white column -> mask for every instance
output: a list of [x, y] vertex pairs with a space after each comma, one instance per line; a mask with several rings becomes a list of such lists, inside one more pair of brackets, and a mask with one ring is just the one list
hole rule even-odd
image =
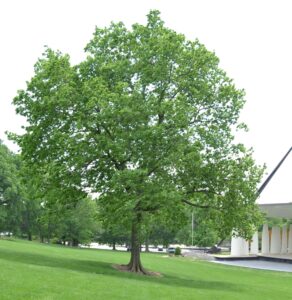
[[241, 241], [240, 239], [242, 238], [232, 236], [231, 243], [231, 256], [240, 256], [241, 251], [240, 247], [241, 249]]
[[279, 254], [281, 251], [281, 245], [280, 228], [277, 226], [273, 226], [272, 229], [271, 238], [271, 242], [270, 253], [273, 254]]
[[292, 223], [289, 227], [289, 231], [288, 244], [288, 253], [292, 253]]
[[234, 256], [241, 256], [248, 255], [248, 241], [240, 237], [236, 237], [232, 236], [231, 243], [231, 255]]
[[269, 252], [269, 235], [268, 224], [264, 224], [263, 226], [262, 237], [262, 243], [261, 250], [262, 254], [269, 254], [270, 250]]
[[256, 231], [253, 236], [252, 238], [251, 245], [250, 254], [254, 254], [257, 255], [258, 253], [258, 232]]
[[242, 238], [242, 255], [245, 255], [243, 256], [249, 255], [249, 241], [246, 240]]
[[288, 250], [287, 232], [287, 227], [285, 224], [282, 228], [282, 237], [281, 252], [282, 254], [286, 254]]

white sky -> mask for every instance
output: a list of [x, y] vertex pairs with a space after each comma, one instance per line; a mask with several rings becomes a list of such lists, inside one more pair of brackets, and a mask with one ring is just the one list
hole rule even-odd
[[[44, 50], [45, 45], [71, 55], [72, 63], [78, 63], [84, 56], [83, 49], [92, 36], [95, 26], [102, 27], [107, 26], [112, 21], [122, 21], [128, 26], [136, 22], [145, 23], [147, 14], [150, 9], [160, 9], [162, 17], [168, 27], [186, 35], [191, 40], [197, 38], [211, 50], [215, 51], [221, 62], [221, 66], [234, 81], [237, 87], [245, 89], [247, 102], [241, 118], [249, 127], [250, 131], [237, 139], [254, 148], [256, 161], [261, 164], [267, 163], [267, 173], [270, 173], [281, 158], [292, 145], [291, 131], [292, 91], [291, 75], [292, 65], [292, 1], [278, 0], [188, 0], [147, 0], [108, 0], [104, 1], [98, 0], [2, 0], [0, 5], [0, 138], [13, 150], [17, 149], [5, 136], [5, 130], [19, 133], [23, 120], [15, 114], [11, 102], [17, 90], [25, 87], [25, 81], [33, 77], [33, 65]], [[292, 202], [292, 153], [262, 196], [259, 202]]]

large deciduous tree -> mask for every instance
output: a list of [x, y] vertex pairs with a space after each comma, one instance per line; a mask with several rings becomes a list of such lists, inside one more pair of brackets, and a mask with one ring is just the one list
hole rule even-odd
[[130, 31], [121, 23], [113, 23], [105, 29], [96, 28], [92, 39], [85, 48], [88, 57], [78, 65], [71, 66], [69, 56], [47, 49], [35, 66], [35, 76], [28, 82], [26, 90], [20, 90], [14, 101], [18, 113], [26, 117], [28, 123], [25, 134], [16, 138], [22, 149], [23, 157], [29, 162], [43, 168], [47, 165], [53, 165], [58, 172], [58, 180], [87, 191], [99, 193], [99, 203], [102, 208], [101, 213], [110, 220], [131, 227], [132, 248], [130, 261], [127, 267], [129, 271], [146, 273], [140, 261], [140, 232], [147, 215], [172, 219], [175, 214], [182, 215], [183, 205], [190, 205], [207, 210], [210, 218], [214, 218], [223, 234], [230, 234], [233, 227], [242, 236], [248, 237], [259, 216], [255, 203], [256, 186], [263, 171], [255, 165], [250, 153], [243, 146], [233, 143], [233, 131], [239, 126], [238, 121], [239, 114], [244, 104], [244, 91], [236, 89], [233, 83], [218, 66], [218, 58], [197, 41], [188, 41], [183, 35], [166, 28], [157, 11], [150, 11], [146, 25], [134, 24]]

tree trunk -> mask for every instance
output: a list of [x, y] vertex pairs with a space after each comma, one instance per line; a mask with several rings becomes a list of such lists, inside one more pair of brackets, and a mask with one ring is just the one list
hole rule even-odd
[[30, 231], [28, 234], [28, 240], [31, 241], [32, 241], [32, 235]]
[[145, 240], [145, 252], [150, 252], [149, 249], [149, 240], [148, 235]]
[[143, 268], [140, 257], [140, 250], [139, 231], [139, 216], [132, 221], [131, 244], [131, 258], [129, 263], [127, 266], [128, 270], [131, 272], [146, 274], [148, 274], [146, 270]]
[[77, 247], [79, 243], [79, 241], [75, 238], [73, 238], [72, 241], [72, 245], [73, 247]]
[[44, 243], [44, 236], [41, 230], [39, 230], [39, 238], [41, 243]]
[[112, 250], [116, 250], [116, 243], [114, 239], [112, 245]]

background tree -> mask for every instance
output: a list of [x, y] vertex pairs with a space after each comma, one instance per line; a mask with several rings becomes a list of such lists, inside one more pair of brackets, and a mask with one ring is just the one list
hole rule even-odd
[[112, 246], [113, 250], [116, 250], [116, 245], [125, 245], [128, 247], [130, 244], [130, 232], [126, 230], [125, 229], [124, 227], [119, 224], [115, 223], [108, 224], [106, 223], [101, 224], [104, 225], [100, 229], [95, 239], [99, 242], [102, 243], [108, 244]]
[[163, 224], [154, 224], [150, 231], [149, 238], [149, 242], [154, 245], [156, 246], [159, 245], [163, 245], [164, 247], [168, 247], [169, 245], [170, 244], [175, 242], [176, 232], [178, 229], [168, 227], [167, 225]]
[[19, 221], [19, 229], [21, 237], [25, 237], [29, 240], [33, 240], [33, 236], [39, 236], [41, 226], [40, 222], [39, 222], [44, 210], [44, 208], [42, 204], [42, 200], [39, 195], [37, 181], [37, 173], [22, 160], [21, 156], [18, 156], [19, 160], [19, 178], [21, 185], [21, 211], [18, 219]]
[[126, 267], [129, 271], [146, 273], [140, 260], [141, 231], [149, 215], [181, 215], [185, 204], [208, 210], [208, 218], [213, 218], [223, 234], [229, 234], [233, 228], [242, 236], [249, 237], [259, 216], [255, 201], [256, 187], [262, 172], [255, 164], [250, 153], [241, 145], [233, 144], [233, 132], [238, 126], [239, 113], [244, 104], [243, 91], [237, 90], [232, 82], [220, 68], [218, 58], [197, 41], [191, 42], [183, 36], [165, 27], [157, 11], [150, 11], [146, 25], [135, 24], [130, 31], [121, 23], [113, 23], [107, 28], [95, 30], [93, 37], [86, 47], [87, 59], [78, 65], [71, 67], [69, 56], [47, 49], [35, 66], [35, 76], [28, 82], [26, 90], [20, 90], [14, 101], [18, 113], [27, 118], [26, 134], [15, 138], [22, 149], [23, 157], [31, 164], [46, 168], [48, 164], [54, 166], [56, 177], [64, 186], [99, 193], [99, 201], [104, 217], [119, 223], [131, 230], [131, 259]]
[[97, 223], [97, 206], [95, 201], [88, 197], [86, 192], [82, 191], [79, 186], [75, 184], [76, 177], [72, 181], [62, 180], [59, 176], [59, 167], [52, 164], [46, 164], [45, 168], [33, 168], [31, 171], [31, 176], [29, 181], [30, 191], [36, 191], [33, 195], [35, 202], [39, 202], [40, 213], [37, 220], [40, 238], [43, 242], [45, 240], [50, 241], [66, 243], [73, 246], [78, 246], [79, 243], [88, 243], [95, 234]]
[[[178, 231], [175, 237], [177, 243], [202, 247], [214, 246], [213, 245], [218, 243], [222, 239], [218, 232], [218, 227], [214, 223], [214, 219], [210, 219], [207, 210], [198, 209], [194, 209], [186, 213], [186, 220], [188, 221], [186, 226]], [[192, 230], [192, 219], [193, 221], [193, 233]], [[193, 218], [191, 217], [193, 213]]]
[[70, 209], [63, 210], [60, 216], [59, 220], [60, 224], [60, 228], [58, 234], [59, 240], [63, 240], [64, 242], [68, 242], [68, 244], [76, 247], [80, 244], [86, 244], [90, 243], [95, 235], [99, 228], [99, 225], [97, 217], [97, 207], [95, 201], [89, 198], [85, 198], [78, 201], [75, 206]]
[[19, 171], [19, 160], [17, 156], [13, 153], [5, 146], [0, 139], [0, 205], [7, 205], [11, 202], [15, 200], [18, 196], [20, 192], [20, 184], [18, 175]]
[[161, 210], [157, 214], [153, 215], [144, 216], [143, 228], [142, 233], [143, 241], [145, 241], [145, 250], [148, 250], [147, 245], [152, 244], [156, 246], [158, 245], [162, 245], [167, 248], [171, 243], [176, 243], [176, 236], [178, 232], [181, 228], [185, 228], [188, 220], [187, 214], [187, 210], [185, 209], [183, 210], [173, 210], [169, 211]]
[[3, 231], [15, 234], [19, 232], [19, 223], [21, 216], [22, 203], [21, 196], [21, 191], [22, 189], [20, 177], [20, 158], [9, 150], [3, 143], [0, 139], [0, 231]]

